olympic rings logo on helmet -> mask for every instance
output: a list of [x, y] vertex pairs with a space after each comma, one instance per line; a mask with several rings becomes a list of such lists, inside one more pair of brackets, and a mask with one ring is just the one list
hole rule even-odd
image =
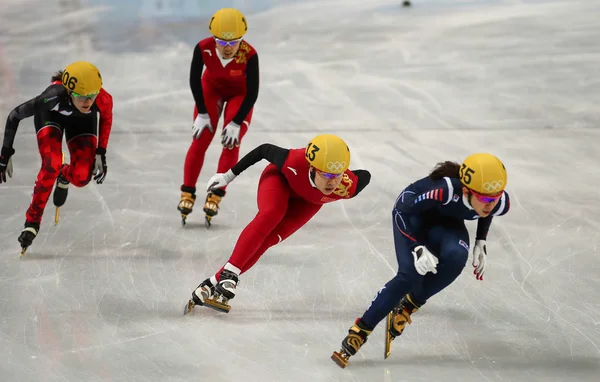
[[328, 171], [332, 173], [339, 173], [343, 171], [346, 167], [346, 163], [345, 161], [339, 162], [340, 161], [337, 161], [333, 162], [328, 162], [326, 165]]
[[235, 32], [222, 32], [220, 37], [227, 40], [232, 40], [236, 38], [236, 36]]
[[485, 182], [482, 187], [484, 192], [488, 193], [489, 194], [500, 192], [503, 188], [505, 183], [501, 180], [494, 180], [496, 181]]

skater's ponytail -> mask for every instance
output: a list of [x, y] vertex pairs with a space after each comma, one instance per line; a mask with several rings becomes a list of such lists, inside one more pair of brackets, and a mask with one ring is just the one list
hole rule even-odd
[[432, 180], [440, 180], [445, 177], [454, 178], [460, 179], [459, 172], [460, 168], [460, 164], [455, 162], [449, 161], [444, 161], [446, 162], [441, 162], [436, 165], [429, 175]]
[[62, 82], [63, 70], [58, 70], [60, 71], [55, 72], [51, 78], [51, 82], [60, 81]]

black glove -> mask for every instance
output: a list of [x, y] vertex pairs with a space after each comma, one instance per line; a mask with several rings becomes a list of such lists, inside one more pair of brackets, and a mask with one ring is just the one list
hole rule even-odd
[[0, 184], [7, 181], [7, 173], [9, 177], [12, 177], [13, 170], [11, 158], [15, 151], [13, 148], [2, 147], [0, 154]]
[[106, 149], [98, 147], [96, 151], [96, 157], [93, 170], [94, 179], [97, 184], [102, 184], [106, 176], [107, 172], [106, 153]]

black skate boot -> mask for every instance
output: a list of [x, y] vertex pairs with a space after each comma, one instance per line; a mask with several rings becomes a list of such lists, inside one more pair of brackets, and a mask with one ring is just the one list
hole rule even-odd
[[207, 228], [210, 228], [211, 224], [211, 219], [218, 214], [219, 206], [220, 201], [221, 201], [225, 194], [225, 190], [217, 189], [208, 193], [206, 198], [204, 207], [205, 217], [205, 223]]
[[402, 4], [403, 6], [404, 7], [409, 7], [411, 6], [411, 2], [409, 0], [405, 0], [405, 2], [404, 0]]
[[25, 222], [24, 228], [20, 235], [19, 234], [18, 240], [22, 248], [21, 253], [21, 257], [23, 257], [27, 249], [31, 245], [37, 234], [39, 232], [40, 224], [31, 222]]
[[205, 279], [192, 293], [192, 299], [190, 299], [184, 310], [184, 315], [190, 312], [196, 305], [203, 306], [205, 301], [210, 298], [214, 295], [215, 289], [209, 278]]
[[407, 324], [412, 324], [411, 314], [417, 311], [425, 302], [419, 302], [409, 293], [403, 297], [397, 306], [387, 315], [386, 336], [386, 345], [384, 358], [388, 358], [391, 351], [391, 343], [394, 339], [402, 334]]
[[227, 313], [230, 311], [231, 307], [227, 302], [235, 297], [235, 291], [239, 280], [237, 274], [228, 270], [223, 270], [220, 274], [220, 281], [215, 286], [214, 295], [215, 296], [204, 300], [205, 305], [219, 311]]
[[196, 198], [195, 191], [196, 191], [195, 187], [189, 187], [182, 185], [181, 188], [181, 199], [179, 204], [177, 208], [181, 213], [182, 221], [182, 225], [185, 226], [187, 217], [190, 213], [192, 213]]
[[334, 351], [331, 358], [336, 364], [342, 368], [345, 368], [348, 364], [348, 360], [351, 356], [355, 355], [364, 343], [366, 343], [368, 337], [371, 333], [373, 329], [368, 327], [359, 319], [357, 319], [354, 325], [349, 329], [349, 333], [342, 342], [342, 346], [339, 352]]
[[69, 181], [63, 176], [62, 171], [65, 165], [61, 169], [57, 178], [56, 185], [53, 196], [53, 202], [56, 207], [62, 207], [65, 203], [67, 199], [68, 193]]

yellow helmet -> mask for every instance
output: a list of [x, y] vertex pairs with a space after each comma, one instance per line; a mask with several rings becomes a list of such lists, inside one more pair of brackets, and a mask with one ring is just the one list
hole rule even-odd
[[62, 75], [62, 84], [66, 89], [83, 96], [97, 94], [102, 87], [102, 79], [99, 71], [92, 63], [82, 61], [72, 63], [65, 68]]
[[310, 141], [307, 146], [305, 152], [305, 156], [310, 165], [320, 171], [335, 174], [342, 174], [348, 169], [350, 161], [350, 152], [348, 146], [342, 139], [335, 135], [327, 134], [323, 134], [317, 136]]
[[507, 173], [505, 167], [501, 161], [493, 155], [486, 153], [477, 153], [471, 155], [464, 160], [459, 171], [460, 179], [463, 185], [477, 193], [488, 195], [492, 195], [500, 193], [505, 189], [507, 182]]
[[245, 16], [239, 11], [233, 8], [222, 8], [215, 13], [212, 17], [209, 24], [209, 30], [214, 37], [225, 40], [234, 40], [239, 39], [244, 36], [247, 31], [247, 24]]

